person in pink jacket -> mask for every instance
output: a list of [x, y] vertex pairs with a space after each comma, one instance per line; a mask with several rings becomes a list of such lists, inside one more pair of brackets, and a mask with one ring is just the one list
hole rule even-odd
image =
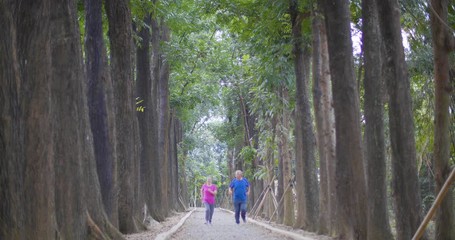
[[211, 224], [212, 222], [212, 217], [214, 212], [215, 204], [215, 199], [217, 192], [217, 188], [215, 184], [212, 184], [212, 179], [211, 177], [207, 177], [207, 179], [206, 183], [202, 185], [201, 190], [201, 198], [202, 202], [205, 206], [206, 210], [205, 220], [206, 220], [205, 224]]

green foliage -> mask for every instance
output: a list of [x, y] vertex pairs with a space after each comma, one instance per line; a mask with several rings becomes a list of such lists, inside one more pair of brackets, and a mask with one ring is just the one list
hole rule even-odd
[[251, 172], [253, 163], [253, 162], [257, 156], [257, 152], [256, 149], [250, 146], [244, 146], [241, 150], [239, 154], [240, 157], [243, 158], [245, 165], [245, 175], [247, 176], [251, 176], [255, 173]]
[[138, 96], [136, 99], [136, 111], [140, 112], [144, 112], [145, 111], [145, 107], [140, 104], [143, 103], [144, 100], [141, 100]]
[[[191, 197], [198, 199], [199, 197], [199, 189], [210, 175], [213, 179], [213, 183], [217, 185], [217, 187], [223, 189], [228, 183], [229, 178], [225, 173], [227, 172], [226, 167], [226, 161], [224, 161], [226, 145], [215, 138], [212, 133], [211, 129], [214, 125], [218, 124], [216, 120], [213, 120], [209, 123], [205, 124], [190, 134], [186, 134], [184, 143], [180, 147], [180, 155], [182, 159], [184, 156], [184, 152], [187, 152], [185, 160], [186, 169], [185, 169], [188, 182], [188, 186], [191, 191]], [[195, 188], [197, 192], [193, 192]]]

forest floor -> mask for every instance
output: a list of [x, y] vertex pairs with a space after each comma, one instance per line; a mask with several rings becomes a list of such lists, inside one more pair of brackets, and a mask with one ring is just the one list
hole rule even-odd
[[[239, 225], [235, 224], [234, 216], [231, 212], [216, 208], [211, 225], [205, 225], [205, 210], [202, 208], [198, 208], [188, 217], [183, 225], [178, 229], [176, 233], [170, 236], [169, 239], [217, 239], [215, 240], [246, 239], [276, 240], [287, 239], [317, 240], [332, 240], [332, 238], [294, 229], [281, 225], [256, 220], [248, 219], [246, 223], [241, 222]], [[180, 221], [188, 212], [177, 213], [160, 223], [153, 223], [151, 230], [136, 234], [128, 235], [125, 237], [129, 240], [147, 240], [155, 239], [158, 234], [162, 233], [164, 234]]]

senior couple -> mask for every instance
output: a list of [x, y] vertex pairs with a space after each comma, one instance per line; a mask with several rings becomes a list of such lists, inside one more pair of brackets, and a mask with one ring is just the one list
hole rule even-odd
[[[238, 225], [240, 222], [240, 217], [241, 215], [243, 222], [246, 222], [247, 197], [250, 191], [250, 187], [249, 183], [246, 178], [243, 177], [242, 171], [238, 170], [235, 173], [235, 178], [231, 182], [229, 186], [229, 194], [233, 196], [233, 200], [235, 212], [235, 220]], [[202, 201], [205, 206], [206, 210], [205, 220], [206, 220], [205, 224], [211, 224], [214, 211], [215, 203], [215, 197], [217, 193], [217, 188], [215, 184], [212, 184], [212, 178], [207, 176], [207, 181], [201, 188], [201, 197]]]

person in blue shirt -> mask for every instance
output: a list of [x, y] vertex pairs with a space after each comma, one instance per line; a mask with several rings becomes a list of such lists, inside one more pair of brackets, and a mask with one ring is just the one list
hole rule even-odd
[[231, 182], [229, 188], [229, 194], [234, 196], [233, 197], [233, 201], [235, 210], [235, 220], [238, 225], [240, 222], [240, 215], [241, 215], [243, 222], [247, 223], [246, 222], [247, 197], [248, 197], [250, 191], [250, 187], [249, 183], [247, 179], [243, 177], [243, 175], [242, 171], [238, 170], [235, 173], [235, 177]]

